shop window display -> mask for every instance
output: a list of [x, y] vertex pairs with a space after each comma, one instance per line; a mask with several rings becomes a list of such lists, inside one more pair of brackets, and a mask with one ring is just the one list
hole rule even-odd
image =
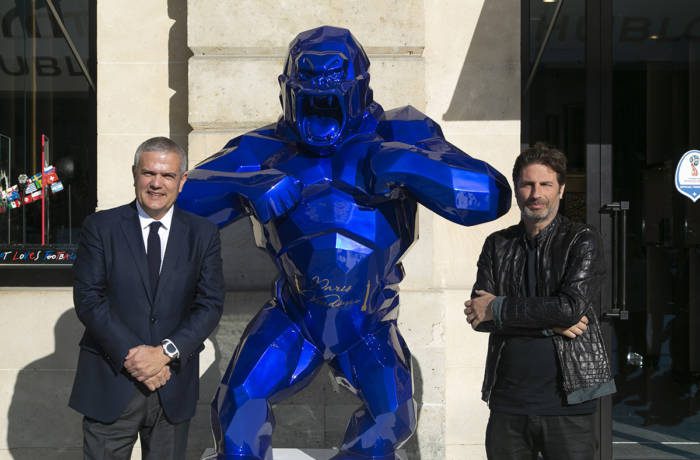
[[96, 152], [95, 41], [95, 4], [88, 0], [40, 0], [24, 1], [0, 0], [0, 285], [45, 284], [63, 284], [70, 276], [69, 270], [60, 270], [71, 266], [80, 235], [79, 228], [84, 217], [94, 211], [96, 203]]

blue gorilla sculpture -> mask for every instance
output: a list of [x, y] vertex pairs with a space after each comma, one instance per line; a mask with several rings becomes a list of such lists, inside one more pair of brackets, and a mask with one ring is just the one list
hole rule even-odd
[[472, 158], [444, 140], [439, 125], [409, 105], [386, 113], [374, 100], [369, 85], [369, 59], [349, 30], [326, 26], [303, 32], [291, 42], [283, 74], [279, 76], [280, 97], [284, 113], [278, 122], [239, 136], [191, 171], [178, 204], [223, 226], [244, 215], [252, 215], [264, 238], [257, 243], [268, 251], [280, 271], [272, 298], [247, 326], [212, 403], [212, 422], [219, 459], [271, 459], [274, 421], [271, 405], [303, 389], [326, 361], [340, 379], [363, 403], [351, 418], [337, 459], [395, 459], [395, 450], [410, 437], [416, 426], [410, 352], [397, 328], [398, 286], [404, 275], [400, 259], [416, 239], [417, 202], [455, 223], [470, 226], [495, 219], [510, 209], [511, 191], [504, 177], [486, 163]]

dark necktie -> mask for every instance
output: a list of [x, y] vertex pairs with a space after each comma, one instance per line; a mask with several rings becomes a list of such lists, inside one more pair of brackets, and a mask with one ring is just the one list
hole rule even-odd
[[160, 221], [154, 221], [149, 225], [150, 229], [147, 241], [147, 256], [149, 272], [149, 279], [152, 293], [155, 294], [159, 278], [159, 274], [161, 261], [161, 247], [160, 238], [158, 234], [158, 231], [161, 225]]

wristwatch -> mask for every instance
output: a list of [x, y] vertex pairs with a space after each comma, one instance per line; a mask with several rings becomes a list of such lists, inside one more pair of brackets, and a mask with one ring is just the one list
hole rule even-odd
[[163, 350], [164, 354], [170, 358], [174, 360], [179, 358], [180, 354], [178, 349], [174, 343], [169, 339], [164, 339], [161, 343]]

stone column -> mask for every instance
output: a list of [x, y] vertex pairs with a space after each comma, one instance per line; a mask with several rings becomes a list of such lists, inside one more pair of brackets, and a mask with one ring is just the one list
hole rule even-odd
[[[513, 0], [425, 0], [426, 43], [425, 52], [427, 114], [440, 123], [448, 140], [472, 156], [487, 161], [510, 179], [513, 162], [520, 149], [520, 24], [521, 2]], [[434, 214], [427, 216], [432, 225], [432, 285], [444, 298], [445, 386], [445, 409], [446, 419], [444, 436], [445, 458], [450, 460], [485, 459], [484, 438], [489, 411], [480, 398], [488, 335], [472, 332], [463, 315], [463, 302], [469, 297], [476, 275], [476, 263], [484, 240], [491, 232], [518, 222], [518, 213], [515, 204], [510, 213], [494, 222], [468, 228], [457, 226]], [[410, 254], [407, 261], [407, 273], [414, 260]]]
[[187, 11], [182, 2], [175, 0], [144, 1], [127, 0], [118, 2], [97, 2], [97, 93], [98, 209], [105, 209], [124, 204], [134, 198], [131, 170], [135, 150], [142, 141], [155, 136], [168, 136], [186, 148], [189, 129], [186, 118], [187, 110], [187, 97], [186, 60], [189, 55], [186, 45], [186, 31]]

